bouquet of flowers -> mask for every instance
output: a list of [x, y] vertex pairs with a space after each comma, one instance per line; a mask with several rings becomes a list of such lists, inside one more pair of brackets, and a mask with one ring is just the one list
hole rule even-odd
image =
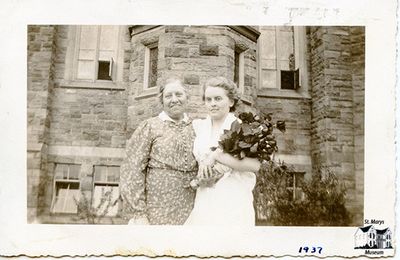
[[[252, 158], [256, 158], [261, 162], [266, 161], [270, 161], [272, 154], [278, 150], [277, 144], [273, 133], [273, 129], [276, 128], [282, 132], [286, 132], [285, 121], [278, 121], [275, 123], [272, 122], [271, 114], [261, 115], [254, 115], [250, 112], [244, 112], [238, 115], [239, 120], [233, 122], [230, 130], [225, 130], [219, 141], [219, 146], [222, 151], [233, 156], [234, 157], [240, 159], [247, 157]], [[221, 174], [216, 174], [213, 178], [207, 179], [195, 179], [189, 184], [194, 188], [201, 186], [209, 186], [214, 184], [221, 176]], [[225, 166], [216, 164], [214, 167], [225, 167]], [[223, 169], [215, 172], [222, 172], [227, 170]], [[218, 148], [213, 146], [212, 150], [216, 150]]]
[[241, 122], [237, 121], [233, 122], [230, 130], [225, 130], [219, 143], [220, 148], [225, 152], [239, 159], [243, 159], [244, 157], [255, 158], [259, 159], [262, 162], [271, 160], [271, 155], [278, 150], [277, 144], [273, 133], [273, 129], [276, 128], [282, 132], [286, 132], [285, 121], [278, 121], [275, 123], [272, 122], [271, 114], [264, 115], [254, 115], [250, 112], [244, 112], [238, 116]]

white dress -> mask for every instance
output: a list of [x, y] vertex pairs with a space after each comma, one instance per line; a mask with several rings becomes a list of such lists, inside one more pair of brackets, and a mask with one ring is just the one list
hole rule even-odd
[[[193, 210], [184, 225], [214, 225], [237, 226], [255, 226], [255, 216], [253, 204], [253, 195], [252, 191], [255, 185], [256, 179], [255, 174], [251, 172], [242, 172], [234, 171], [227, 167], [228, 170], [224, 173], [223, 177], [214, 185], [210, 187], [200, 187], [197, 191]], [[192, 121], [196, 133], [196, 137], [194, 143], [194, 155], [199, 162], [206, 157], [210, 152], [210, 147], [217, 147], [219, 139], [225, 129], [229, 130], [233, 121], [237, 119], [232, 113], [229, 113], [222, 126], [217, 136], [211, 137], [211, 120], [208, 116], [206, 119]]]

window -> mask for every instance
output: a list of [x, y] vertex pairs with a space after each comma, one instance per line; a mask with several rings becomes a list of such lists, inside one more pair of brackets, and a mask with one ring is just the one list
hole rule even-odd
[[55, 168], [53, 196], [51, 210], [52, 213], [77, 213], [77, 202], [80, 197], [80, 165], [66, 164], [57, 164]]
[[244, 93], [244, 50], [237, 48], [235, 49], [234, 58], [234, 81], [237, 86], [239, 90], [239, 93], [242, 94]]
[[157, 43], [153, 43], [155, 44], [147, 45], [145, 48], [145, 53], [144, 74], [144, 79], [143, 83], [144, 85], [144, 89], [152, 88], [157, 86], [157, 79], [158, 57], [158, 48]]
[[98, 210], [97, 212], [99, 215], [103, 214], [107, 216], [116, 216], [118, 212], [119, 204], [118, 206], [119, 192], [119, 172], [120, 170], [118, 166], [94, 166], [93, 196], [92, 201], [92, 207]]
[[102, 26], [84, 25], [79, 27], [77, 34], [78, 34], [77, 41], [77, 62], [76, 79], [93, 81], [100, 80], [112, 80], [113, 76], [113, 60], [115, 60], [117, 56], [118, 44], [118, 38], [119, 30], [118, 26]]
[[293, 200], [300, 199], [300, 200], [304, 198], [304, 194], [301, 188], [302, 183], [304, 180], [304, 178], [305, 172], [292, 172], [292, 177], [287, 180], [287, 188], [290, 193], [292, 196]]
[[89, 83], [94, 83], [98, 86], [102, 84], [105, 85], [122, 81], [123, 71], [123, 43], [126, 32], [123, 30], [124, 26], [104, 25], [83, 25], [81, 26], [69, 26], [68, 42], [65, 67], [64, 84], [73, 85], [80, 83], [79, 86], [96, 86], [92, 84], [86, 85]]
[[259, 87], [265, 89], [288, 90], [296, 90], [302, 87], [306, 87], [306, 73], [305, 46], [305, 27], [281, 26], [260, 26], [260, 35], [258, 44], [259, 60]]

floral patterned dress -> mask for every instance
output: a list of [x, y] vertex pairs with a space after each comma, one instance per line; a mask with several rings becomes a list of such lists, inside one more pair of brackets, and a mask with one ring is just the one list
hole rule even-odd
[[190, 121], [187, 117], [181, 123], [176, 123], [163, 111], [159, 116], [146, 120], [139, 125], [127, 143], [126, 150], [126, 158], [121, 168], [120, 186], [123, 203], [123, 218], [127, 220], [147, 217], [152, 225], [180, 225], [184, 223], [192, 210], [195, 196], [195, 192], [190, 186], [190, 181], [197, 175], [197, 163], [192, 153], [194, 137], [194, 131]]

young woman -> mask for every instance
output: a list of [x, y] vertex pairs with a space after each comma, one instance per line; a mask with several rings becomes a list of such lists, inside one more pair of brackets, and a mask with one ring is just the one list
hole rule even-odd
[[250, 158], [245, 158], [241, 160], [236, 159], [228, 154], [223, 153], [219, 150], [213, 151], [210, 148], [218, 146], [218, 142], [225, 129], [229, 130], [233, 122], [238, 119], [230, 112], [233, 112], [238, 99], [237, 94], [237, 87], [233, 82], [222, 77], [216, 77], [207, 81], [204, 86], [204, 97], [205, 105], [208, 111], [208, 117], [203, 120], [197, 120], [193, 121], [193, 126], [195, 130], [196, 136], [194, 143], [193, 152], [199, 164], [198, 178], [206, 178], [213, 174], [210, 171], [210, 166], [217, 162], [214, 168], [223, 175], [213, 186], [202, 186], [197, 189], [196, 197], [193, 210], [185, 224], [188, 225], [230, 225], [251, 226], [255, 226], [255, 214], [253, 204], [253, 196], [252, 191], [256, 181], [256, 177], [254, 173], [258, 171], [260, 164], [256, 159]]

